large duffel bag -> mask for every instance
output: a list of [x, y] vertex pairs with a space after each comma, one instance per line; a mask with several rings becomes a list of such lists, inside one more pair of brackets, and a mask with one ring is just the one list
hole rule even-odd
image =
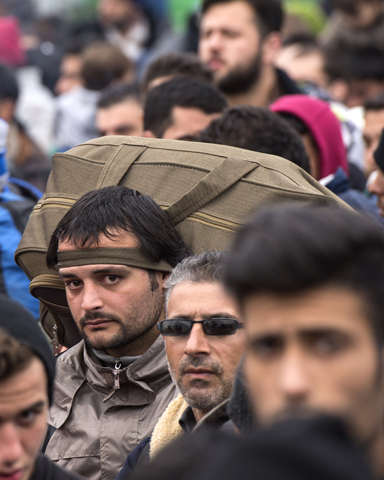
[[62, 217], [78, 198], [88, 191], [112, 185], [123, 185], [137, 190], [154, 198], [167, 213], [187, 244], [195, 254], [212, 249], [223, 250], [227, 248], [232, 235], [257, 207], [278, 202], [311, 202], [318, 205], [346, 205], [297, 166], [282, 158], [226, 146], [133, 137], [110, 136], [93, 140], [67, 151], [53, 156], [53, 168], [48, 183], [46, 192], [33, 211], [15, 256], [17, 262], [31, 280], [30, 291], [45, 307], [42, 312], [41, 323], [51, 337], [56, 334], [58, 342], [68, 346], [78, 340], [78, 333], [67, 305], [63, 283], [55, 272], [46, 268], [45, 257], [51, 234]]

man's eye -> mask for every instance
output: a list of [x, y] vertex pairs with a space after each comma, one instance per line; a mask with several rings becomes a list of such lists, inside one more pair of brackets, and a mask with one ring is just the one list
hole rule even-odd
[[341, 338], [340, 336], [334, 335], [324, 335], [313, 339], [312, 344], [314, 351], [320, 355], [330, 355], [338, 353], [346, 347], [346, 343], [345, 339]]
[[28, 426], [32, 424], [35, 420], [39, 412], [38, 412], [34, 410], [28, 410], [21, 413], [18, 418], [18, 424], [22, 426]]
[[276, 355], [281, 353], [283, 347], [283, 343], [281, 339], [274, 337], [264, 337], [251, 342], [250, 347], [251, 352], [255, 355], [261, 357], [268, 357]]
[[80, 287], [81, 285], [81, 281], [77, 280], [73, 280], [66, 282], [65, 285], [68, 289], [73, 290], [74, 290]]
[[117, 283], [120, 279], [120, 277], [116, 275], [106, 275], [102, 280], [104, 283], [109, 284], [113, 284]]

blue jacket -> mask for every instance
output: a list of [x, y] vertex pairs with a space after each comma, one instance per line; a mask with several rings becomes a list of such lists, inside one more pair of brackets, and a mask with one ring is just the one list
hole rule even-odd
[[31, 296], [29, 292], [29, 279], [18, 265], [14, 262], [14, 253], [19, 243], [30, 214], [36, 202], [31, 198], [27, 198], [17, 194], [6, 187], [0, 194], [0, 291], [25, 306], [38, 320], [39, 316], [39, 303], [37, 299]]

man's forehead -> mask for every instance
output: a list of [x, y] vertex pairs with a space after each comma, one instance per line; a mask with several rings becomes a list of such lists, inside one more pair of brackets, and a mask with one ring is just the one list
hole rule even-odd
[[[119, 247], [126, 248], [136, 248], [140, 246], [137, 238], [132, 234], [126, 231], [111, 229], [109, 237], [103, 233], [100, 233], [97, 239], [97, 242], [91, 245], [86, 243], [82, 248], [108, 248], [110, 247], [115, 248]], [[65, 239], [63, 240], [59, 240], [58, 249], [59, 251], [74, 250], [80, 249], [72, 239]]]
[[43, 402], [44, 404], [48, 405], [47, 375], [43, 364], [39, 358], [34, 357], [26, 368], [19, 372], [0, 382], [0, 418], [7, 412], [8, 413], [25, 410], [35, 404]]

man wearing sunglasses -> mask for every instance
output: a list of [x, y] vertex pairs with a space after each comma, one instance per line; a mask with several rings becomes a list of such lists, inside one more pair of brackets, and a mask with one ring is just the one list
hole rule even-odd
[[223, 252], [205, 252], [197, 256], [188, 257], [175, 267], [166, 282], [166, 319], [159, 322], [158, 327], [165, 341], [170, 373], [181, 394], [171, 402], [157, 424], [151, 437], [145, 440], [129, 455], [123, 468], [116, 480], [127, 479], [136, 467], [151, 460], [160, 450], [176, 437], [184, 433], [190, 433], [204, 426], [219, 428], [228, 420], [225, 407], [232, 390], [236, 371], [245, 348], [245, 339], [242, 324], [239, 319], [239, 313], [234, 301], [224, 289], [222, 282], [223, 263], [227, 255]]

